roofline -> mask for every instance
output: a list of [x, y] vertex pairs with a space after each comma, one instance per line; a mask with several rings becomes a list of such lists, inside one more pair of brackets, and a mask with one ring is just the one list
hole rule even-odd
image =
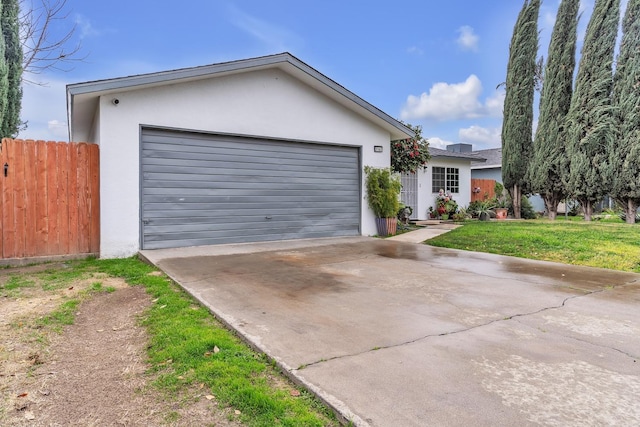
[[497, 168], [501, 168], [501, 165], [499, 164], [492, 164], [486, 165], [471, 165], [471, 169], [486, 169]]
[[414, 132], [407, 126], [366, 101], [336, 82], [287, 52], [277, 54], [195, 67], [187, 68], [109, 79], [70, 84], [66, 86], [67, 96], [68, 127], [71, 138], [71, 122], [73, 111], [73, 97], [78, 95], [133, 88], [207, 76], [223, 73], [238, 71], [248, 71], [254, 69], [258, 69], [278, 64], [287, 63], [312, 77], [330, 89], [348, 99], [409, 137], [413, 136]]
[[443, 158], [457, 160], [462, 160], [472, 162], [479, 162], [486, 161], [486, 159], [480, 158], [472, 158], [459, 156], [445, 155], [432, 154], [431, 157], [434, 158]]

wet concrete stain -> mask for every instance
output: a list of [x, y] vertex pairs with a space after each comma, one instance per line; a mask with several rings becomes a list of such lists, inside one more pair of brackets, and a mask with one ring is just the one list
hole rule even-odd
[[162, 262], [162, 266], [172, 270], [177, 265], [190, 270], [207, 272], [200, 278], [195, 278], [189, 282], [213, 278], [218, 285], [228, 287], [241, 278], [245, 289], [250, 286], [249, 292], [253, 293], [270, 292], [272, 296], [277, 295], [285, 299], [295, 300], [300, 299], [312, 299], [316, 294], [337, 293], [345, 291], [348, 287], [334, 274], [329, 274], [303, 262], [290, 255], [284, 256], [278, 252], [266, 252], [262, 253], [218, 256], [203, 256], [186, 259], [169, 259]]
[[604, 289], [612, 290], [620, 286], [640, 286], [636, 274], [589, 268], [577, 268], [552, 263], [538, 262], [478, 253], [451, 250], [388, 240], [377, 240], [373, 242], [359, 242], [326, 247], [229, 255], [196, 257], [164, 260], [161, 264], [171, 269], [174, 264], [193, 271], [193, 277], [189, 277], [190, 282], [216, 277], [222, 282], [234, 283], [238, 277], [250, 275], [253, 288], [264, 287], [284, 298], [295, 299], [310, 299], [319, 294], [347, 292], [350, 288], [343, 279], [344, 274], [328, 267], [365, 258], [375, 258], [410, 261], [420, 263], [415, 268], [416, 272], [424, 271], [429, 276], [435, 268], [453, 272], [457, 271], [498, 277], [504, 280], [524, 280], [545, 285], [574, 294], [585, 294]]

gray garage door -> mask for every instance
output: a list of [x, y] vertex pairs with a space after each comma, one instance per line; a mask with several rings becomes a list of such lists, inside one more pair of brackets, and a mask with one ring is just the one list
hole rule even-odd
[[142, 183], [142, 249], [150, 249], [215, 244], [356, 235], [360, 234], [360, 181], [359, 148], [350, 147], [180, 132], [150, 129], [143, 129], [141, 151]]

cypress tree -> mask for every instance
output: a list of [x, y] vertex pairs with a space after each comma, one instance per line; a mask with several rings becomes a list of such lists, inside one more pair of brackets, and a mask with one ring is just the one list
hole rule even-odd
[[614, 49], [617, 36], [620, 11], [620, 0], [596, 0], [593, 13], [588, 25], [580, 61], [575, 88], [567, 118], [566, 128], [567, 150], [569, 168], [564, 172], [563, 180], [569, 193], [579, 201], [583, 208], [586, 221], [590, 221], [594, 204], [610, 191], [611, 173], [611, 164], [608, 158], [609, 148], [614, 137], [613, 116], [611, 101], [611, 94], [613, 83], [613, 67]]
[[612, 194], [623, 206], [625, 210], [627, 223], [634, 223], [636, 210], [640, 204], [640, 0], [629, 0], [622, 27], [623, 35], [614, 78], [613, 105], [615, 109], [615, 125], [616, 133], [610, 153], [610, 161], [613, 165]]
[[544, 81], [540, 101], [538, 125], [533, 144], [533, 154], [528, 172], [531, 190], [540, 194], [545, 202], [549, 218], [555, 220], [559, 202], [566, 197], [561, 177], [561, 171], [567, 167], [565, 148], [562, 136], [565, 118], [569, 109], [571, 100], [575, 62], [578, 16], [580, 0], [563, 0], [559, 8], [549, 47]]
[[[8, 68], [5, 55], [6, 49], [4, 34], [4, 23], [3, 19], [0, 19], [0, 124], [3, 124], [5, 113], [7, 108], [8, 82]], [[0, 3], [0, 18], [2, 17], [3, 11], [3, 3]], [[6, 136], [3, 133], [0, 138]]]
[[502, 174], [504, 186], [509, 190], [512, 198], [515, 218], [520, 218], [521, 206], [521, 194], [527, 192], [527, 166], [530, 159], [532, 148], [533, 105], [536, 68], [536, 59], [538, 47], [538, 31], [537, 24], [540, 6], [540, 0], [526, 0], [516, 22], [510, 46], [506, 83], [506, 92], [504, 106], [504, 116], [502, 132]]
[[2, 0], [1, 26], [5, 44], [5, 52], [4, 57], [6, 62], [7, 72], [7, 87], [5, 111], [0, 126], [0, 137], [15, 137], [18, 133], [20, 126], [20, 117], [22, 97], [22, 61], [23, 57], [19, 31], [19, 4], [18, 0]]

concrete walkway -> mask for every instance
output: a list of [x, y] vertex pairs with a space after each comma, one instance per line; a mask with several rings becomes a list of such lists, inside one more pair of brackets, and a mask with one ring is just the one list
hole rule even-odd
[[387, 238], [389, 240], [412, 243], [421, 243], [425, 241], [438, 236], [461, 226], [460, 224], [444, 223], [434, 224], [428, 225], [423, 228]]
[[[164, 271], [252, 345], [270, 356], [295, 381], [305, 386], [356, 426], [567, 426], [640, 425], [640, 275], [441, 248], [389, 239], [357, 237], [144, 251], [140, 254]], [[428, 229], [410, 233], [412, 240], [423, 240]]]

